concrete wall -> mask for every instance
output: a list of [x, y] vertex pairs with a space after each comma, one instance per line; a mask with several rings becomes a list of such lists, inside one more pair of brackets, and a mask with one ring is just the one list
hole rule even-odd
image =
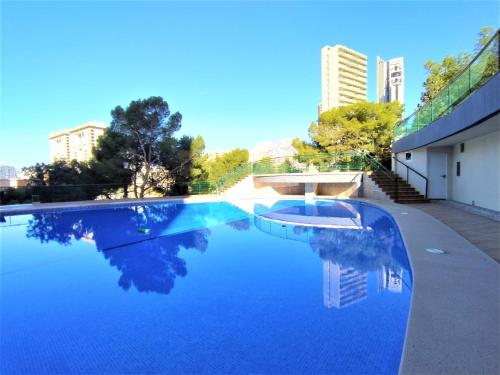
[[[408, 151], [412, 153], [412, 161], [405, 161], [405, 151], [394, 155], [402, 161], [429, 178], [429, 185], [433, 184], [432, 177], [429, 173], [430, 154], [435, 153], [447, 154], [447, 199], [499, 212], [500, 208], [500, 130], [482, 136], [462, 141], [453, 145], [437, 147], [425, 147]], [[409, 177], [411, 185], [423, 194], [425, 190], [423, 179], [416, 177], [410, 170]], [[399, 163], [397, 167], [393, 163], [393, 170], [406, 180], [406, 168]], [[456, 162], [461, 162], [461, 176], [456, 175]], [[465, 151], [460, 153], [460, 143], [464, 143]]]
[[325, 196], [332, 196], [338, 198], [350, 198], [359, 196], [358, 192], [361, 185], [361, 181], [357, 182], [347, 183], [321, 183], [317, 185], [316, 195]]
[[[480, 207], [496, 211], [500, 211], [500, 132], [496, 132], [476, 138], [464, 142], [465, 147], [465, 151], [461, 153], [459, 144], [453, 146], [451, 161], [452, 166], [448, 172], [450, 177], [449, 181], [451, 193], [450, 199], [463, 203]], [[461, 175], [456, 177], [456, 163], [459, 160], [461, 164]]]
[[254, 181], [254, 197], [271, 197], [283, 195], [305, 195], [305, 183], [270, 183], [260, 182]]
[[359, 190], [359, 196], [365, 198], [376, 200], [392, 202], [389, 196], [383, 192], [369, 176], [371, 172], [363, 172], [362, 182], [361, 186]]
[[[409, 151], [407, 152], [411, 152], [411, 160], [406, 160], [406, 152], [394, 154], [400, 161], [427, 177], [428, 173], [428, 157], [426, 148], [422, 148]], [[407, 172], [407, 168], [400, 163], [396, 163], [393, 159], [392, 164], [392, 170], [401, 176], [405, 180], [409, 179], [407, 182], [411, 185], [421, 194], [425, 194], [425, 180], [410, 170]]]

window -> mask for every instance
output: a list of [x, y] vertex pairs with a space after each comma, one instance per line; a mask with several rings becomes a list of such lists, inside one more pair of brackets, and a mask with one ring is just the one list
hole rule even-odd
[[412, 156], [411, 152], [407, 152], [405, 155], [405, 160], [407, 161], [411, 161], [412, 157]]
[[465, 145], [466, 144], [462, 143], [460, 145], [460, 151], [462, 154], [465, 150]]
[[459, 160], [457, 163], [456, 161], [456, 176], [460, 176], [461, 174], [461, 164]]

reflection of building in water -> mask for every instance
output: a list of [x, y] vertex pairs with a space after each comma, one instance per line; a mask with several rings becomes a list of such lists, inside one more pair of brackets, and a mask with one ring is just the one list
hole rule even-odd
[[367, 298], [367, 273], [358, 271], [354, 268], [341, 266], [330, 261], [323, 261], [323, 287], [324, 305], [328, 308], [334, 307], [338, 308], [342, 308], [358, 302]]
[[384, 289], [391, 291], [389, 292], [402, 293], [403, 268], [394, 269], [387, 267], [383, 266], [382, 268], [377, 271], [377, 291], [379, 292]]

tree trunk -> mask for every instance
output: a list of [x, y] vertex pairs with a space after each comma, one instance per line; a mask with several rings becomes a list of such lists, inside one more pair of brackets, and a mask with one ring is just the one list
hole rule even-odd
[[145, 168], [145, 172], [143, 175], [143, 176], [140, 189], [140, 198], [144, 198], [144, 195], [147, 182], [148, 183], [150, 171], [150, 165], [148, 164], [146, 164]]

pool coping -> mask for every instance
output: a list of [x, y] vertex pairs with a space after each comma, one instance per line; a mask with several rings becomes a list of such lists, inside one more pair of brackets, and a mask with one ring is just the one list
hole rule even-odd
[[[500, 346], [500, 265], [479, 249], [445, 224], [422, 211], [405, 205], [388, 202], [365, 199], [356, 199], [384, 209], [393, 216], [401, 232], [407, 251], [413, 275], [413, 285], [411, 305], [400, 368], [400, 375], [415, 374], [498, 374], [500, 370], [499, 358]], [[445, 250], [446, 254], [440, 255], [427, 252], [428, 247]]]
[[[442, 222], [416, 208], [381, 200], [357, 198], [351, 200], [368, 203], [385, 210], [393, 216], [402, 235], [412, 269], [413, 287], [411, 304], [399, 374], [403, 375], [412, 374], [496, 374], [500, 372], [499, 356], [500, 346], [500, 265], [483, 252]], [[238, 201], [219, 195], [134, 199], [110, 201], [91, 201], [21, 205], [0, 207], [0, 215], [16, 215], [60, 209], [75, 209], [117, 207], [134, 204], [172, 202], [186, 203], [224, 201]], [[447, 251], [443, 256], [426, 252], [426, 248], [438, 248]], [[270, 199], [305, 199], [301, 196], [268, 197]], [[322, 200], [330, 198], [316, 197]]]

